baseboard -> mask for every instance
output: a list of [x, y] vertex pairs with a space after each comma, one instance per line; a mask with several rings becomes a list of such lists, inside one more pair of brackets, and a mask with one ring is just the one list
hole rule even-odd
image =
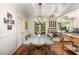
[[21, 46], [22, 46], [21, 44], [18, 48], [17, 46], [16, 49], [15, 49], [9, 53], [9, 55], [13, 55], [13, 53]]
[[17, 49], [18, 48], [15, 49], [8, 54], [11, 55], [17, 50]]

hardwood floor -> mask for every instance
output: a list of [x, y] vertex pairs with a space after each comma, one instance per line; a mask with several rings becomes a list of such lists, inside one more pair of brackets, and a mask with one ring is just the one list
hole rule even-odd
[[13, 54], [14, 55], [51, 55], [52, 54], [51, 51], [50, 46], [45, 45], [39, 48], [34, 46], [23, 45], [19, 47]]
[[56, 44], [50, 48], [54, 49], [52, 51], [54, 55], [77, 55], [74, 53], [66, 47], [65, 46], [63, 47], [62, 43], [57, 43], [59, 44]]
[[[48, 49], [44, 47], [42, 47], [39, 49], [37, 49], [32, 46], [29, 47], [28, 45], [23, 45], [18, 48], [13, 54], [13, 55], [76, 55], [73, 53], [65, 47], [64, 46], [64, 51], [62, 48], [62, 44], [61, 43], [57, 43], [55, 44], [50, 47], [52, 49]], [[43, 50], [43, 48], [44, 48], [44, 49]], [[46, 49], [47, 49], [47, 50], [46, 51]], [[47, 53], [48, 54], [46, 54], [46, 53]]]
[[28, 47], [27, 49], [26, 45], [22, 45], [12, 54], [15, 55], [26, 55], [28, 51]]

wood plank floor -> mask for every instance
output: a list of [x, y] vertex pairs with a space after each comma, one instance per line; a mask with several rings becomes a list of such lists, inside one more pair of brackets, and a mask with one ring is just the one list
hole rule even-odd
[[51, 47], [53, 54], [54, 55], [75, 55], [75, 53], [74, 53], [70, 50], [64, 46], [64, 49], [62, 43], [57, 43], [59, 44], [55, 44], [55, 45]]
[[26, 55], [26, 54], [28, 50], [27, 51], [28, 47], [27, 49], [26, 45], [22, 45], [12, 54], [15, 55]]
[[[23, 45], [19, 47], [13, 54], [14, 55], [44, 55], [43, 52], [44, 51], [39, 50], [35, 49], [37, 50], [33, 50], [33, 52], [28, 49], [29, 46], [25, 45]], [[64, 50], [62, 50], [62, 44], [61, 43], [57, 43], [57, 44], [51, 46], [51, 50], [48, 51], [52, 53], [47, 55], [76, 55], [74, 54], [65, 47], [64, 46]], [[31, 46], [31, 48], [32, 48], [32, 47]], [[29, 53], [28, 54], [28, 52], [29, 52]]]

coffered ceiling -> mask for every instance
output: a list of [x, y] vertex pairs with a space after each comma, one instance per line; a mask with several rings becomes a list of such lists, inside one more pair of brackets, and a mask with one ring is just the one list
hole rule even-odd
[[40, 3], [17, 3], [13, 4], [15, 5], [17, 10], [19, 11], [24, 15], [28, 17], [32, 17], [30, 16], [35, 17], [40, 17], [38, 16], [45, 17], [51, 17], [49, 16], [57, 17], [62, 16], [70, 12], [79, 8], [79, 4], [75, 3], [74, 4], [72, 3], [41, 3], [41, 5], [38, 4]]

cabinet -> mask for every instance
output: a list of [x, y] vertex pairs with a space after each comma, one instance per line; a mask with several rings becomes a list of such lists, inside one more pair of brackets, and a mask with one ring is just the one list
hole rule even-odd
[[56, 32], [56, 30], [57, 24], [56, 26], [57, 22], [55, 21], [49, 21], [48, 26], [49, 24], [48, 29], [48, 33]]

